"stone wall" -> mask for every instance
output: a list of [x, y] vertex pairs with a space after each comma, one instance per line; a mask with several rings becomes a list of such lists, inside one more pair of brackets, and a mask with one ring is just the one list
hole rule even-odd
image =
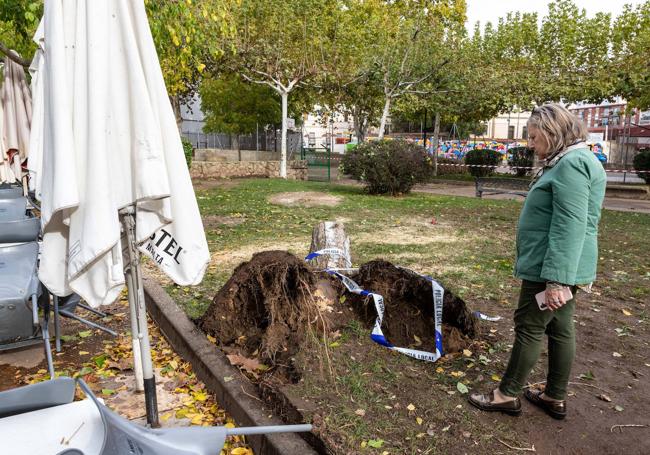
[[207, 148], [205, 149], [196, 149], [194, 153], [194, 160], [199, 161], [212, 161], [227, 162], [250, 161], [280, 161], [280, 152], [261, 151], [249, 150], [235, 150], [223, 149]]
[[[203, 179], [214, 179], [244, 177], [280, 177], [280, 161], [193, 161], [191, 165], [190, 172], [192, 178]], [[287, 161], [287, 178], [294, 180], [307, 180], [307, 162], [303, 160]]]

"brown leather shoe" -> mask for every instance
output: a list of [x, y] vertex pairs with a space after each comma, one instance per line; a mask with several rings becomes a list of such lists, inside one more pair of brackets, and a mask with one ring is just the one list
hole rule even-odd
[[494, 403], [494, 391], [492, 391], [487, 394], [471, 394], [468, 398], [469, 403], [481, 410], [486, 411], [497, 411], [516, 416], [521, 413], [521, 402], [518, 397], [513, 399], [513, 400], [501, 403]]
[[565, 418], [567, 413], [566, 408], [566, 400], [556, 401], [546, 400], [540, 397], [544, 391], [541, 391], [526, 389], [523, 394], [529, 402], [539, 407], [549, 415], [555, 419], [561, 420]]

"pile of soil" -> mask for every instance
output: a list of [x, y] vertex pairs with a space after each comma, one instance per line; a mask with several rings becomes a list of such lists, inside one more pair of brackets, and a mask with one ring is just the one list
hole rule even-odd
[[[231, 277], [215, 296], [211, 305], [196, 324], [206, 333], [214, 336], [224, 352], [258, 359], [292, 381], [299, 379], [303, 368], [296, 359], [303, 348], [310, 351], [306, 338], [310, 333], [313, 339], [321, 340], [338, 331], [353, 318], [359, 319], [369, 327], [373, 326], [377, 316], [372, 299], [349, 293], [337, 278], [315, 273], [304, 261], [285, 251], [266, 251], [254, 255], [250, 261], [240, 264]], [[383, 295], [385, 302], [385, 314], [382, 328], [388, 340], [398, 346], [435, 352], [434, 313], [431, 283], [414, 272], [399, 268], [388, 262], [378, 260], [364, 264], [353, 278], [364, 289]], [[443, 301], [443, 348], [446, 354], [464, 349], [477, 334], [477, 319], [471, 314], [464, 301], [446, 290]]]
[[260, 359], [273, 365], [290, 365], [292, 356], [296, 353], [310, 326], [324, 330], [320, 309], [314, 295], [317, 279], [305, 262], [285, 251], [266, 251], [254, 255], [250, 261], [239, 265], [231, 277], [215, 296], [212, 303], [204, 315], [197, 321], [197, 325], [206, 333], [214, 336], [222, 347], [231, 347], [247, 356], [259, 355]]
[[[387, 339], [396, 346], [413, 348], [435, 352], [435, 337], [434, 332], [435, 322], [431, 283], [423, 277], [409, 270], [397, 267], [389, 262], [376, 259], [361, 266], [357, 275], [353, 278], [362, 288], [374, 293], [380, 294], [384, 297], [385, 311], [382, 329]], [[478, 333], [478, 320], [469, 309], [464, 301], [445, 288], [443, 303], [442, 329], [443, 335], [443, 349], [446, 354], [463, 350]], [[354, 295], [351, 298], [360, 317], [369, 325], [373, 325], [377, 315], [372, 299]]]

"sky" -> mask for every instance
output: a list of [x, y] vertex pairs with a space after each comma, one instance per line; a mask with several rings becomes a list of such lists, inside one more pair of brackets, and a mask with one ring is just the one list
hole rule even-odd
[[[508, 12], [520, 11], [521, 12], [537, 12], [540, 19], [547, 14], [547, 6], [550, 0], [467, 0], [467, 12], [468, 20], [466, 25], [471, 32], [476, 21], [480, 21], [482, 28], [485, 23], [489, 21], [495, 24], [498, 22], [499, 17], [505, 17]], [[587, 16], [591, 17], [598, 12], [611, 12], [614, 19], [622, 10], [623, 6], [627, 3], [631, 4], [635, 6], [645, 2], [642, 0], [573, 0], [578, 7], [586, 9]]]

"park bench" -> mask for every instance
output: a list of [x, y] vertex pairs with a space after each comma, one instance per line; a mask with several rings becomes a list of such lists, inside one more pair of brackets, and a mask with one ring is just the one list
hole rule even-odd
[[530, 184], [530, 180], [526, 179], [487, 177], [477, 177], [475, 181], [476, 187], [476, 196], [481, 198], [483, 194], [489, 195], [492, 194], [512, 194], [526, 197]]

